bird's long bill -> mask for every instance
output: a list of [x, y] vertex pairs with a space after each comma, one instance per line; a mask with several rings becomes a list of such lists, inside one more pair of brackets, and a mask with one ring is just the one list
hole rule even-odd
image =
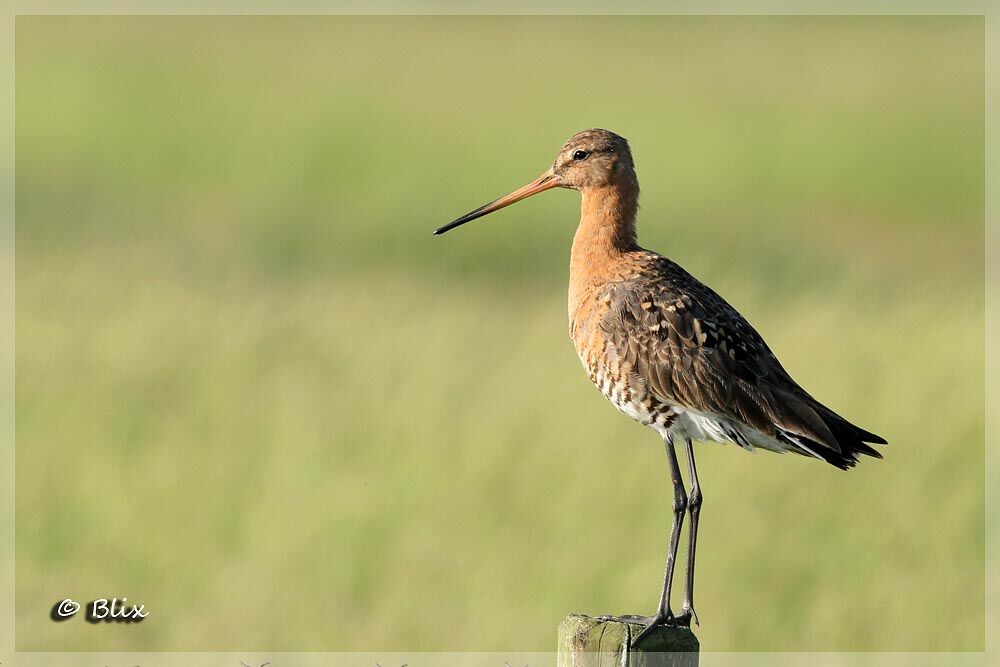
[[433, 234], [438, 235], [448, 231], [468, 222], [486, 215], [531, 196], [552, 188], [559, 187], [562, 181], [550, 168], [535, 180], [520, 188], [498, 199], [476, 209], [437, 229]]

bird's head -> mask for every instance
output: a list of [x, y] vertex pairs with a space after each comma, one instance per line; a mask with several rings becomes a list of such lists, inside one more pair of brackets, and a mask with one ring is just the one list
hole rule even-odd
[[559, 179], [559, 186], [580, 190], [589, 187], [598, 187], [631, 184], [635, 179], [634, 166], [629, 146], [626, 139], [610, 131], [602, 129], [589, 129], [576, 134], [563, 145], [550, 171]]
[[623, 137], [604, 129], [590, 129], [574, 134], [561, 148], [552, 166], [532, 182], [459, 218], [436, 230], [434, 234], [441, 234], [470, 221], [486, 215], [521, 200], [547, 190], [558, 187], [580, 190], [598, 187], [613, 187], [632, 188], [637, 192], [637, 184], [632, 157], [628, 143]]

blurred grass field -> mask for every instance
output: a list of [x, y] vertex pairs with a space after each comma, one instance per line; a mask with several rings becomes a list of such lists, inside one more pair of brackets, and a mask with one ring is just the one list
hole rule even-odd
[[[885, 456], [846, 474], [808, 459], [703, 445], [698, 459], [706, 497], [700, 539], [697, 601], [705, 650], [983, 650], [983, 369], [983, 19], [979, 17], [18, 17], [16, 24], [16, 626], [18, 650], [551, 650], [557, 624], [566, 613], [651, 613], [658, 594], [670, 505], [665, 458], [655, 435], [620, 415], [589, 385], [566, 336], [565, 282], [579, 195], [552, 192], [439, 239], [431, 229], [541, 173], [567, 136], [585, 127], [605, 126], [631, 139], [644, 192], [639, 237], [714, 287], [750, 319], [796, 378], [820, 400], [889, 440]], [[116, 595], [145, 604], [152, 616], [136, 626], [50, 622], [52, 603]]]

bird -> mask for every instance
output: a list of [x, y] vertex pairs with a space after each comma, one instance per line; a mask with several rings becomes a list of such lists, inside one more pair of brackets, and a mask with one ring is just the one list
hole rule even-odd
[[[539, 193], [559, 187], [581, 192], [580, 220], [572, 242], [568, 297], [569, 333], [580, 360], [591, 381], [619, 411], [656, 432], [664, 442], [673, 494], [671, 522], [663, 584], [654, 616], [609, 617], [646, 626], [631, 643], [638, 644], [659, 626], [700, 624], [694, 605], [694, 576], [698, 527], [703, 499], [692, 442], [730, 443], [749, 451], [759, 449], [803, 455], [846, 470], [856, 465], [860, 455], [883, 458], [871, 444], [887, 444], [884, 438], [854, 425], [818, 401], [793, 380], [757, 331], [726, 300], [670, 259], [638, 245], [636, 226], [640, 188], [629, 143], [626, 139], [606, 129], [589, 129], [574, 134], [559, 151], [551, 167], [533, 181], [434, 230], [436, 236]], [[672, 582], [684, 517], [689, 517], [685, 587], [679, 614], [671, 606]], [[685, 490], [676, 449], [683, 442], [690, 486]]]

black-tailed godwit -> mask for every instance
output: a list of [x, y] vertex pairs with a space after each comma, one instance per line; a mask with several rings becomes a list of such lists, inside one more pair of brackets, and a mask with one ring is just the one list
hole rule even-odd
[[[593, 129], [577, 133], [564, 144], [551, 168], [530, 183], [435, 230], [437, 235], [535, 194], [557, 187], [575, 189], [582, 193], [581, 219], [572, 244], [569, 293], [569, 331], [579, 357], [592, 382], [621, 412], [656, 431], [665, 442], [673, 491], [673, 514], [663, 586], [655, 616], [624, 618], [648, 625], [635, 639], [636, 643], [660, 624], [688, 625], [699, 622], [693, 604], [695, 553], [702, 494], [696, 470], [692, 440], [733, 443], [743, 448], [799, 453], [847, 469], [855, 465], [860, 454], [882, 458], [868, 443], [885, 444], [885, 439], [855, 426], [813, 398], [792, 379], [754, 328], [724, 299], [672, 261], [638, 245], [636, 233], [639, 187], [629, 146], [624, 138], [607, 130]], [[681, 612], [675, 615], [670, 608], [671, 586], [680, 533], [686, 511], [690, 516], [686, 583]], [[683, 440], [688, 464], [690, 488], [686, 494], [674, 445]]]

